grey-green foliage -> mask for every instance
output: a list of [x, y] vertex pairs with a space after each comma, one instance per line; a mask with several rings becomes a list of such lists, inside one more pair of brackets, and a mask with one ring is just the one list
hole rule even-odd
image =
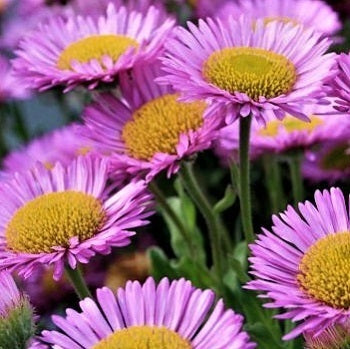
[[6, 317], [2, 318], [0, 316], [0, 349], [26, 349], [28, 342], [35, 332], [34, 316], [32, 307], [27, 299], [23, 299], [20, 304], [11, 310], [9, 312]]

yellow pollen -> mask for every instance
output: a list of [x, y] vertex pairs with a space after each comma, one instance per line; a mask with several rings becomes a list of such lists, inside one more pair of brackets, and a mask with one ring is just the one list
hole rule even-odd
[[46, 162], [43, 162], [44, 167], [48, 170], [52, 170], [54, 168], [54, 164], [48, 161], [44, 161]]
[[94, 36], [86, 37], [67, 46], [60, 55], [57, 62], [57, 68], [63, 70], [72, 70], [72, 61], [77, 61], [80, 63], [87, 63], [94, 59], [99, 61], [101, 64], [104, 56], [108, 56], [115, 62], [130, 48], [137, 48], [138, 44], [134, 39], [121, 35], [96, 35]]
[[303, 257], [299, 265], [299, 272], [297, 278], [301, 288], [313, 298], [335, 308], [349, 309], [350, 305], [350, 232], [340, 232], [342, 233], [331, 234], [319, 240], [312, 246], [308, 250]]
[[139, 326], [135, 326], [117, 331], [93, 346], [92, 349], [165, 349], [193, 349], [190, 343], [182, 338], [175, 332], [163, 327]]
[[330, 150], [325, 154], [321, 160], [320, 165], [322, 169], [327, 170], [338, 170], [342, 171], [347, 170], [350, 166], [350, 145], [346, 142], [345, 144], [341, 144], [336, 146]]
[[214, 52], [205, 62], [203, 66], [203, 74], [205, 79], [210, 83], [222, 89], [231, 93], [237, 92], [244, 93], [254, 100], [259, 100], [259, 97], [272, 98], [285, 94], [292, 90], [297, 78], [296, 70], [292, 62], [284, 56], [271, 51], [258, 48], [242, 47], [230, 47]]
[[125, 124], [122, 133], [122, 139], [124, 140], [128, 154], [135, 158], [145, 160], [151, 159], [155, 154], [159, 152], [171, 154], [176, 154], [176, 147], [179, 141], [180, 135], [191, 130], [196, 131], [203, 123], [203, 116], [206, 106], [204, 102], [183, 103], [178, 101], [178, 94], [168, 94], [152, 100], [144, 105], [134, 112], [131, 120]]
[[70, 238], [74, 237], [78, 237], [80, 242], [84, 241], [94, 236], [99, 230], [103, 224], [105, 219], [105, 212], [100, 202], [92, 196], [81, 192], [69, 191], [44, 194], [30, 201], [16, 211], [6, 229], [5, 235], [8, 248], [16, 252], [33, 253], [50, 253], [55, 246], [68, 247]]
[[79, 148], [78, 148], [76, 152], [76, 154], [79, 156], [80, 155], [84, 156], [91, 152], [92, 151], [92, 147], [90, 146], [83, 146]]
[[266, 25], [272, 22], [277, 21], [286, 24], [290, 23], [294, 25], [295, 26], [299, 25], [299, 22], [296, 20], [292, 18], [284, 16], [272, 16], [268, 17], [265, 17], [264, 20], [264, 24]]
[[310, 133], [318, 127], [323, 124], [323, 120], [315, 116], [309, 117], [311, 122], [304, 121], [288, 115], [282, 121], [278, 120], [273, 120], [267, 123], [266, 127], [258, 132], [261, 136], [273, 137], [277, 136], [280, 130], [283, 129], [289, 133], [297, 131], [306, 131]]

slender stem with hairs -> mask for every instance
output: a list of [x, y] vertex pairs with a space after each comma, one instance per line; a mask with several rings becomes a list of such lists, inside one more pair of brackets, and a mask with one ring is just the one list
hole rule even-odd
[[193, 162], [183, 162], [180, 173], [180, 177], [187, 191], [204, 217], [208, 227], [211, 245], [213, 262], [215, 272], [219, 280], [221, 287], [223, 274], [223, 260], [222, 262], [223, 254], [221, 248], [221, 226], [219, 218], [215, 213], [214, 209], [205, 196], [198, 182], [193, 170]]
[[299, 153], [291, 156], [288, 162], [290, 170], [290, 174], [291, 178], [293, 194], [294, 201], [294, 205], [296, 205], [304, 199], [304, 189], [303, 180], [301, 172], [301, 160], [302, 158]]
[[241, 117], [239, 121], [240, 123], [239, 155], [240, 160], [239, 169], [239, 194], [241, 210], [241, 219], [246, 240], [249, 244], [254, 241], [254, 233], [252, 219], [251, 197], [250, 180], [250, 161], [249, 157], [250, 137], [250, 132], [252, 116], [251, 115], [246, 117]]
[[77, 267], [74, 269], [66, 265], [65, 270], [66, 274], [74, 289], [78, 296], [81, 300], [87, 297], [92, 297], [81, 272], [79, 268]]

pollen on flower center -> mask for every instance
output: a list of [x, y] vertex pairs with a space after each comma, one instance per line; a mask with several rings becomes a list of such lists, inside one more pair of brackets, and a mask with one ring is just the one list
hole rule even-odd
[[139, 326], [135, 326], [117, 331], [93, 346], [92, 349], [150, 349], [148, 348], [157, 349], [192, 349], [191, 343], [181, 338], [179, 334], [164, 327]]
[[346, 143], [337, 145], [331, 149], [325, 154], [324, 155], [320, 162], [320, 165], [322, 169], [327, 170], [338, 170], [343, 171], [349, 168], [350, 166], [350, 147], [347, 141]]
[[299, 272], [297, 278], [301, 288], [309, 295], [319, 301], [336, 308], [349, 309], [350, 305], [350, 232], [343, 232], [329, 235], [319, 240], [312, 246], [308, 250], [303, 257], [299, 265]]
[[292, 62], [284, 56], [268, 50], [258, 48], [242, 47], [231, 47], [217, 51], [210, 55], [203, 65], [203, 74], [205, 79], [210, 83], [222, 89], [231, 93], [239, 92], [244, 93], [254, 100], [258, 101], [259, 97], [272, 98], [285, 94], [292, 90], [297, 78], [296, 69]]
[[260, 135], [269, 137], [273, 137], [277, 136], [280, 129], [283, 129], [289, 133], [296, 131], [305, 131], [309, 133], [313, 131], [319, 126], [323, 124], [323, 120], [315, 116], [310, 116], [310, 122], [304, 121], [291, 116], [287, 116], [282, 120], [273, 120], [268, 122], [265, 128], [259, 131]]
[[292, 18], [284, 16], [272, 16], [268, 17], [265, 17], [263, 20], [265, 25], [270, 23], [276, 21], [286, 24], [290, 23], [296, 26], [297, 25], [299, 25], [299, 22]]
[[105, 217], [105, 212], [99, 200], [90, 195], [81, 192], [69, 191], [57, 192], [42, 195], [32, 200], [16, 211], [8, 225], [5, 234], [7, 245], [8, 248], [16, 252], [33, 253], [47, 253], [52, 252], [52, 248], [57, 246], [68, 247], [70, 238], [74, 237], [78, 237], [79, 241], [83, 241], [94, 236], [104, 223]]
[[115, 63], [129, 48], [137, 48], [138, 44], [134, 39], [121, 35], [96, 35], [84, 38], [69, 45], [61, 52], [57, 62], [57, 68], [64, 70], [72, 70], [72, 61], [76, 61], [80, 63], [86, 63], [94, 59], [99, 61], [101, 63], [104, 56], [109, 56]]
[[171, 154], [176, 154], [176, 147], [179, 141], [180, 134], [196, 130], [203, 124], [203, 116], [206, 106], [204, 102], [183, 103], [178, 101], [178, 94], [168, 94], [150, 101], [134, 112], [131, 120], [125, 124], [122, 133], [122, 139], [124, 140], [126, 147], [128, 153], [135, 158], [145, 160], [150, 160], [155, 154], [159, 152]]

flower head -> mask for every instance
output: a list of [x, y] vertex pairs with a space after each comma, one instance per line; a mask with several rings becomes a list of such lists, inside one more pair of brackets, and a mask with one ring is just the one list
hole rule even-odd
[[349, 133], [350, 129], [348, 128], [348, 134], [341, 137], [339, 139], [323, 143], [317, 148], [306, 152], [304, 161], [302, 166], [303, 176], [308, 179], [314, 182], [326, 181], [330, 182], [334, 182], [338, 180], [348, 180], [350, 173], [350, 148]]
[[28, 300], [24, 295], [20, 293], [11, 275], [6, 271], [0, 272], [0, 348], [26, 348], [35, 331], [34, 318], [33, 310]]
[[86, 139], [81, 136], [79, 131], [80, 127], [76, 124], [72, 124], [51, 132], [43, 136], [32, 141], [27, 145], [18, 150], [11, 152], [3, 161], [2, 165], [4, 173], [8, 175], [11, 175], [16, 172], [23, 172], [32, 169], [39, 162], [49, 169], [53, 168], [57, 161], [66, 166], [79, 156], [89, 154], [92, 150], [92, 146]]
[[91, 90], [102, 82], [108, 83], [114, 81], [119, 72], [131, 68], [136, 64], [154, 59], [162, 48], [163, 43], [174, 24], [173, 19], [164, 19], [163, 13], [155, 7], [150, 7], [146, 13], [134, 11], [129, 11], [124, 7], [116, 8], [111, 3], [107, 9], [106, 15], [97, 19], [89, 17], [83, 17], [72, 14], [67, 19], [61, 18], [53, 18], [44, 23], [22, 40], [16, 53], [18, 58], [14, 60], [14, 66], [18, 75], [34, 89], [45, 90], [58, 85], [63, 85], [67, 91], [81, 84], [86, 84]]
[[203, 117], [206, 107], [206, 102], [197, 101], [190, 103], [183, 103], [178, 101], [179, 96], [174, 90], [167, 86], [159, 86], [154, 81], [159, 75], [159, 69], [154, 65], [148, 66], [138, 66], [130, 73], [121, 74], [119, 80], [122, 91], [122, 98], [117, 98], [109, 94], [102, 95], [96, 102], [85, 110], [84, 117], [85, 123], [89, 131], [85, 132], [96, 147], [101, 147], [104, 153], [110, 154], [111, 170], [115, 176], [124, 177], [128, 175], [146, 175], [148, 181], [162, 170], [167, 170], [169, 176], [178, 170], [180, 160], [188, 156], [210, 147], [222, 122], [219, 118], [206, 119]]
[[233, 1], [228, 0], [221, 2], [221, 6], [217, 7], [215, 15], [226, 20], [231, 16], [237, 19], [243, 14], [253, 20], [262, 19], [266, 23], [273, 21], [280, 21], [285, 23], [300, 24], [306, 27], [311, 28], [320, 33], [326, 36], [331, 36], [335, 34], [341, 29], [342, 25], [338, 15], [328, 4], [321, 0], [299, 0], [291, 1], [269, 0], [243, 0]]
[[58, 345], [63, 349], [71, 349], [80, 347], [97, 349], [110, 347], [127, 349], [142, 348], [182, 349], [199, 348], [205, 349], [222, 348], [250, 349], [256, 347], [249, 340], [248, 334], [242, 331], [243, 317], [235, 314], [232, 310], [225, 310], [221, 299], [211, 313], [210, 309], [214, 303], [215, 295], [210, 289], [204, 291], [194, 288], [190, 282], [183, 279], [171, 282], [166, 278], [162, 279], [157, 286], [153, 279], [149, 278], [143, 286], [138, 282], [128, 282], [125, 289], [119, 289], [116, 295], [107, 287], [97, 290], [97, 304], [90, 297], [80, 302], [81, 313], [68, 308], [66, 319], [55, 315], [52, 320], [63, 333], [56, 331], [46, 331], [42, 333], [43, 340], [49, 343]]
[[318, 103], [324, 94], [323, 82], [331, 78], [334, 61], [334, 54], [325, 54], [330, 44], [329, 39], [323, 39], [311, 29], [289, 23], [273, 22], [265, 24], [263, 20], [252, 21], [242, 16], [238, 21], [231, 20], [227, 22], [219, 19], [200, 20], [198, 27], [188, 22], [189, 30], [178, 28], [176, 37], [166, 42], [167, 56], [164, 60], [164, 70], [167, 74], [161, 81], [169, 83], [183, 94], [183, 100], [189, 101], [204, 99], [211, 103], [207, 115], [219, 108], [226, 108], [226, 121], [230, 123], [240, 116], [245, 117], [251, 113], [260, 123], [273, 117], [280, 119], [287, 113], [302, 119], [307, 119], [302, 110], [305, 105]]
[[[301, 120], [287, 114], [281, 121], [274, 118], [267, 121], [266, 125], [262, 125], [253, 119], [250, 147], [251, 155], [253, 159], [265, 154], [281, 154], [293, 150], [309, 150], [313, 146], [328, 141], [337, 140], [342, 137], [349, 137], [350, 123], [348, 116], [331, 114], [326, 116], [327, 111], [332, 112], [332, 106], [327, 106], [307, 108], [305, 112], [310, 121]], [[220, 134], [216, 143], [216, 152], [225, 162], [238, 153], [239, 145], [239, 128], [236, 122], [225, 127], [220, 130]]]
[[21, 174], [16, 172], [13, 179], [0, 184], [0, 205], [2, 214], [0, 220], [0, 269], [6, 268], [17, 271], [25, 277], [30, 276], [35, 268], [41, 265], [52, 265], [54, 269], [54, 278], [59, 280], [66, 262], [71, 268], [76, 268], [78, 262], [86, 264], [95, 253], [106, 254], [110, 253], [112, 247], [121, 247], [129, 244], [131, 236], [135, 234], [132, 229], [146, 224], [145, 218], [150, 215], [150, 196], [145, 190], [145, 183], [141, 181], [129, 184], [115, 193], [111, 193], [111, 187], [107, 185], [108, 165], [107, 160], [85, 156], [80, 157], [65, 168], [58, 162], [52, 170], [47, 169], [39, 163], [36, 168]]
[[250, 258], [252, 273], [257, 279], [248, 283], [247, 288], [263, 292], [262, 297], [272, 299], [265, 306], [272, 308], [284, 308], [286, 312], [275, 317], [282, 319], [289, 319], [300, 324], [283, 339], [291, 339], [304, 332], [312, 332], [316, 336], [329, 326], [346, 321], [350, 315], [350, 278], [349, 274], [350, 236], [350, 220], [344, 197], [340, 189], [333, 188], [329, 191], [316, 191], [315, 196], [316, 206], [309, 202], [299, 203], [299, 214], [290, 205], [286, 211], [278, 216], [273, 216], [273, 223], [272, 232], [264, 229], [254, 244], [251, 245], [252, 257]]

